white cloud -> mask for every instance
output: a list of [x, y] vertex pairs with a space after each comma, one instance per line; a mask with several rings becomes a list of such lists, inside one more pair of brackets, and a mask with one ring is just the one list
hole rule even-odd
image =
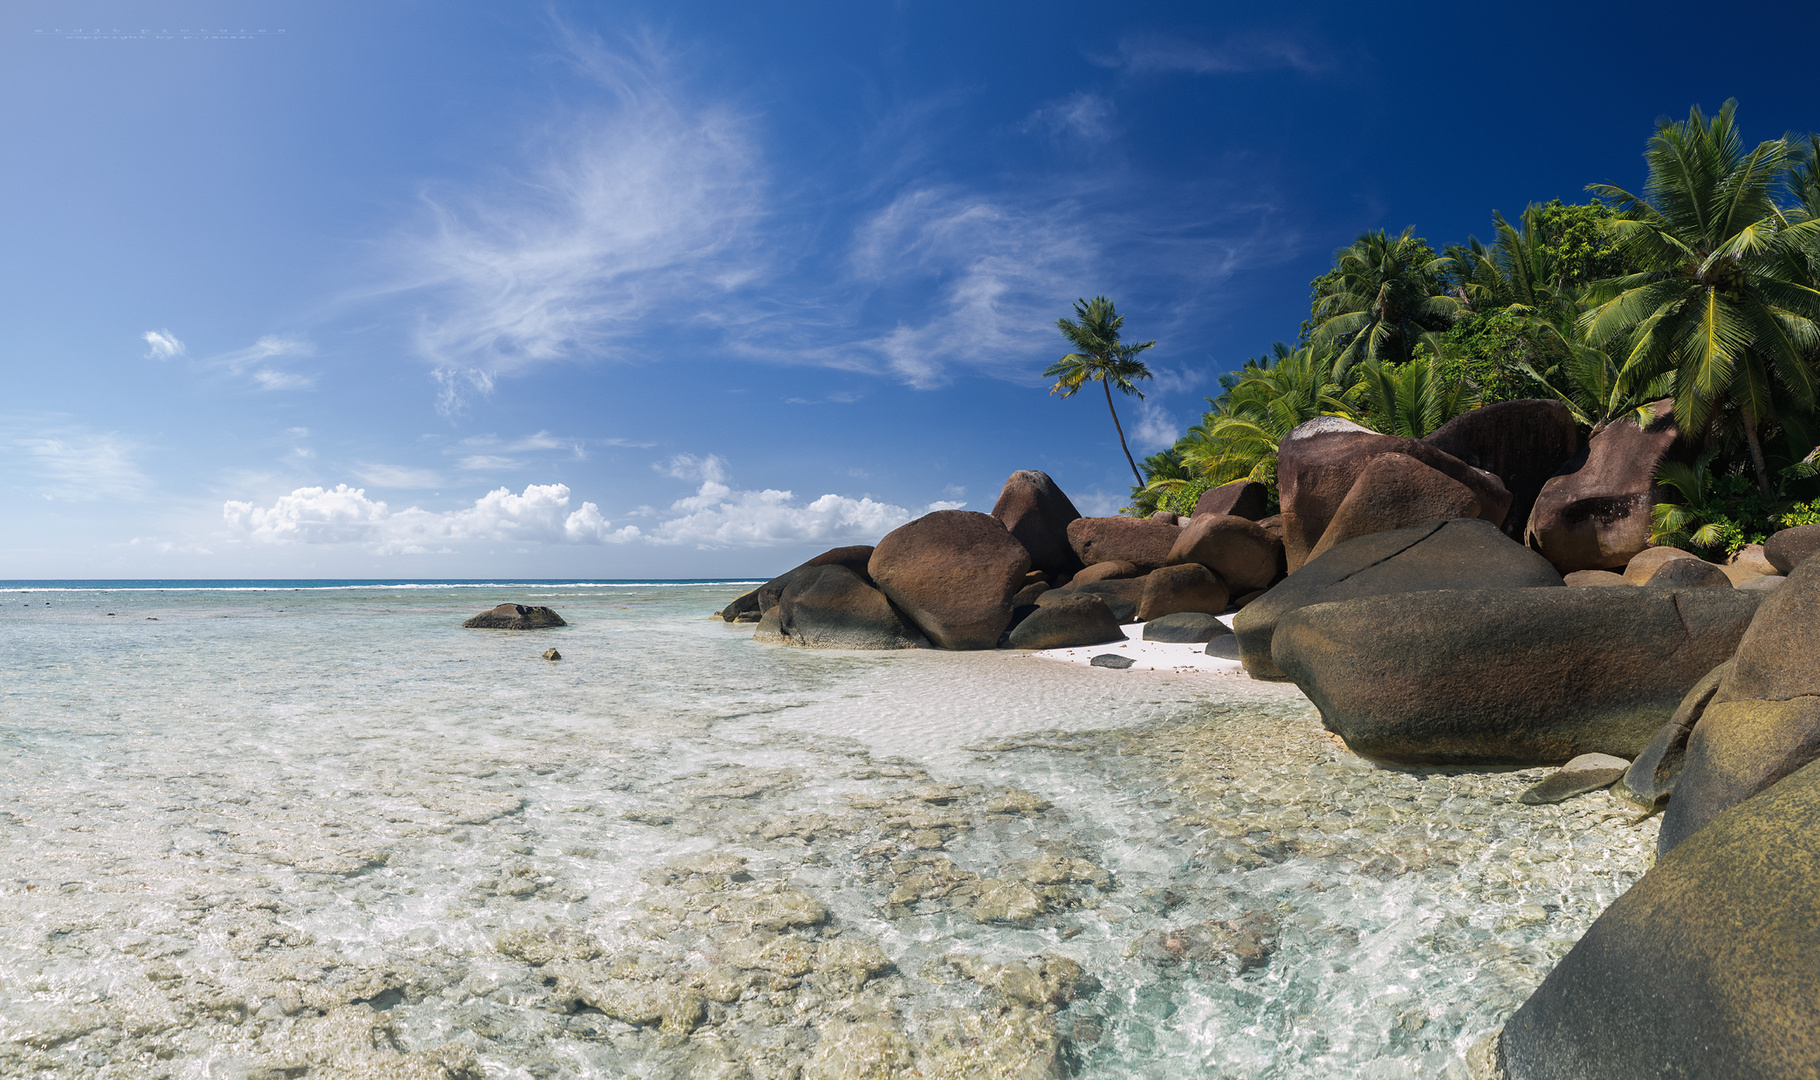
[[656, 544], [691, 544], [701, 548], [766, 546], [795, 543], [875, 540], [921, 513], [963, 507], [965, 502], [943, 501], [933, 503], [918, 512], [869, 498], [826, 494], [806, 503], [799, 503], [792, 492], [778, 489], [736, 490], [729, 485], [725, 461], [716, 455], [698, 456], [683, 454], [655, 466], [668, 476], [702, 481], [695, 494], [670, 504], [673, 515], [647, 531], [644, 538]]
[[1052, 343], [1054, 319], [1080, 291], [1099, 250], [1075, 208], [1063, 201], [1036, 210], [959, 191], [925, 188], [901, 196], [859, 229], [853, 260], [860, 274], [881, 278], [911, 269], [945, 280], [937, 314], [918, 325], [904, 323], [864, 344], [881, 356], [890, 370], [912, 386], [926, 389], [946, 382], [950, 365], [969, 365], [997, 373], [1027, 370], [1035, 348]]
[[1143, 74], [1179, 72], [1198, 75], [1233, 74], [1289, 68], [1306, 73], [1318, 72], [1322, 67], [1302, 44], [1278, 37], [1248, 36], [1236, 37], [1215, 45], [1202, 45], [1180, 37], [1157, 34], [1139, 34], [1125, 37], [1120, 43], [1115, 57], [1098, 61], [1103, 66], [1120, 68]]
[[26, 471], [40, 481], [39, 494], [53, 501], [91, 501], [141, 498], [151, 485], [134, 460], [135, 445], [115, 434], [78, 433], [54, 434], [15, 440], [15, 445], [27, 455]]
[[261, 389], [272, 390], [307, 389], [314, 386], [315, 381], [314, 377], [269, 369], [261, 369], [253, 373], [253, 377]]
[[1146, 449], [1153, 452], [1173, 445], [1180, 435], [1180, 428], [1174, 418], [1156, 401], [1150, 398], [1137, 400], [1137, 422], [1132, 431], [1132, 440], [1141, 449]]
[[406, 466], [376, 463], [359, 466], [354, 471], [356, 476], [364, 482], [378, 487], [410, 489], [428, 489], [442, 486], [444, 481], [441, 475], [432, 470]]
[[452, 550], [449, 545], [474, 542], [513, 542], [595, 544], [636, 539], [640, 531], [630, 526], [615, 532], [592, 501], [571, 510], [571, 491], [565, 484], [531, 485], [518, 495], [503, 487], [487, 493], [467, 508], [439, 513], [415, 507], [394, 511], [385, 502], [369, 499], [364, 490], [341, 484], [332, 489], [320, 487], [299, 488], [265, 508], [246, 501], [227, 501], [222, 511], [229, 530], [241, 538], [271, 543], [362, 544], [381, 554], [412, 554]]
[[186, 345], [167, 330], [146, 331], [141, 337], [148, 345], [147, 359], [167, 360], [186, 355]]
[[1112, 121], [1116, 110], [1112, 101], [1101, 95], [1089, 92], [1080, 92], [1037, 109], [1020, 125], [1024, 131], [1045, 131], [1053, 137], [1069, 136], [1091, 142], [1105, 141], [1113, 136]]
[[721, 483], [727, 479], [726, 461], [713, 453], [703, 457], [687, 454], [679, 454], [663, 462], [654, 463], [653, 468], [665, 475], [679, 479]]
[[469, 394], [489, 392], [494, 378], [554, 360], [602, 355], [649, 317], [692, 318], [720, 295], [752, 279], [758, 253], [751, 239], [760, 211], [761, 172], [746, 118], [714, 105], [696, 103], [665, 73], [663, 59], [648, 48], [635, 60], [611, 55], [595, 43], [570, 39], [571, 60], [610, 98], [609, 106], [566, 126], [520, 175], [498, 183], [491, 191], [425, 196], [432, 224], [401, 247], [407, 269], [394, 287], [424, 298], [416, 348], [436, 367], [440, 408], [452, 414]]
[[458, 464], [461, 469], [473, 471], [502, 470], [516, 470], [524, 467], [524, 463], [514, 459], [493, 455], [471, 455], [461, 459]]

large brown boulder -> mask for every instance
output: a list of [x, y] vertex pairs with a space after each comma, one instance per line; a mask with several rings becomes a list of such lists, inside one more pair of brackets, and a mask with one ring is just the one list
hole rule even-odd
[[1018, 592], [1030, 567], [1028, 552], [995, 517], [957, 509], [932, 512], [892, 531], [879, 542], [869, 561], [870, 577], [880, 590], [935, 644], [946, 649], [994, 649], [1011, 616], [1010, 598]]
[[478, 628], [524, 630], [567, 626], [566, 621], [547, 606], [529, 606], [510, 603], [505, 603], [464, 621], [463, 628]]
[[1731, 588], [1733, 583], [1722, 567], [1697, 558], [1671, 560], [1664, 563], [1649, 575], [1646, 585], [1650, 587], [1667, 588], [1716, 587]]
[[779, 633], [787, 644], [816, 648], [876, 650], [911, 648], [926, 645], [923, 636], [903, 619], [884, 594], [846, 566], [826, 564], [798, 571], [782, 592], [777, 608]]
[[1472, 491], [1479, 505], [1479, 517], [1501, 526], [1510, 505], [1510, 494], [1496, 476], [1474, 468], [1423, 441], [1385, 435], [1336, 417], [1320, 417], [1299, 426], [1279, 443], [1278, 478], [1288, 570], [1293, 574], [1306, 562], [1355, 482], [1374, 457], [1387, 453], [1400, 453], [1442, 473]]
[[1235, 516], [1255, 521], [1264, 517], [1268, 508], [1268, 489], [1263, 483], [1247, 480], [1237, 480], [1204, 492], [1196, 503], [1190, 518], [1197, 518], [1207, 514]]
[[1049, 604], [1040, 606], [1011, 630], [1005, 646], [1014, 649], [1048, 649], [1074, 647], [1124, 641], [1124, 635], [1119, 621], [1103, 599], [1092, 594], [1078, 593], [1052, 599]]
[[776, 607], [780, 596], [796, 573], [810, 568], [828, 565], [843, 566], [869, 581], [867, 567], [874, 548], [870, 544], [839, 547], [820, 554], [736, 599], [720, 612], [726, 622], [738, 621], [741, 614], [752, 612], [765, 613]]
[[1121, 561], [1105, 561], [1087, 566], [1071, 578], [1068, 585], [1079, 586], [1098, 581], [1141, 577], [1146, 572], [1133, 563]]
[[1520, 541], [1541, 488], [1580, 448], [1580, 436], [1569, 409], [1560, 400], [1524, 399], [1486, 405], [1450, 420], [1422, 441], [1470, 465], [1497, 475], [1511, 494], [1511, 504], [1502, 527], [1508, 536]]
[[1081, 517], [1067, 525], [1067, 538], [1083, 565], [1116, 561], [1131, 562], [1145, 572], [1166, 564], [1170, 551], [1181, 531], [1177, 525], [1162, 520], [1124, 517]]
[[1699, 678], [1733, 654], [1761, 598], [1735, 590], [1498, 588], [1404, 593], [1306, 606], [1282, 617], [1271, 645], [1274, 662], [1319, 707], [1325, 724], [1359, 754], [1398, 762], [1455, 765], [1533, 765], [1563, 762], [1584, 753], [1604, 753], [1632, 759], [1647, 745]]
[[1770, 592], [1734, 591], [1762, 598], [1760, 610], [1740, 643], [1732, 664], [1696, 717], [1686, 743], [1685, 758], [1658, 835], [1658, 852], [1667, 852], [1715, 819], [1720, 814], [1820, 756], [1820, 562], [1810, 561], [1797, 567], [1782, 587]]
[[1655, 403], [1658, 420], [1645, 429], [1628, 417], [1609, 424], [1542, 486], [1525, 529], [1525, 542], [1550, 560], [1563, 573], [1586, 569], [1620, 569], [1650, 544], [1653, 477], [1678, 437], [1668, 401]]
[[1226, 610], [1230, 597], [1228, 587], [1219, 576], [1197, 562], [1159, 568], [1143, 578], [1144, 588], [1136, 615], [1137, 621], [1145, 621], [1182, 612], [1197, 612], [1216, 615]]
[[1559, 586], [1562, 578], [1541, 557], [1510, 540], [1488, 521], [1456, 520], [1370, 534], [1332, 548], [1243, 608], [1233, 621], [1245, 667], [1255, 678], [1284, 679], [1272, 658], [1271, 640], [1279, 620], [1295, 609], [1312, 604], [1420, 590], [1503, 587]]
[[1198, 515], [1182, 528], [1168, 556], [1169, 565], [1194, 563], [1205, 567], [1219, 576], [1234, 593], [1246, 593], [1268, 587], [1277, 577], [1281, 555], [1281, 544], [1272, 540], [1264, 528], [1253, 521], [1233, 515], [1208, 514]]
[[1785, 529], [1772, 534], [1763, 544], [1763, 554], [1775, 572], [1784, 575], [1792, 574], [1794, 568], [1820, 550], [1820, 525], [1804, 525]]
[[1405, 454], [1384, 453], [1368, 459], [1308, 556], [1314, 559], [1337, 544], [1359, 536], [1440, 520], [1480, 518], [1480, 505], [1474, 492], [1463, 484]]
[[1028, 551], [1033, 569], [1052, 573], [1077, 571], [1083, 564], [1069, 543], [1067, 526], [1082, 516], [1069, 499], [1045, 472], [1020, 469], [1009, 476], [991, 512]]
[[1505, 1026], [1497, 1054], [1508, 1080], [1659, 1080], [1663, 1078], [1724, 1078], [1728, 1080], [1788, 1080], [1820, 1073], [1820, 853], [1820, 762], [1804, 768], [1726, 813], [1667, 855], [1605, 911]]

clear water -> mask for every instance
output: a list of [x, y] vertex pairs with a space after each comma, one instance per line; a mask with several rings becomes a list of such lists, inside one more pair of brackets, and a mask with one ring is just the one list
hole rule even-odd
[[[1236, 678], [1073, 667], [1010, 654], [818, 652], [765, 646], [706, 615], [742, 589], [731, 585], [522, 586], [510, 589], [369, 587], [89, 591], [70, 583], [0, 589], [0, 1077], [804, 1077], [1466, 1077], [1470, 1055], [1647, 863], [1656, 827], [1604, 793], [1544, 808], [1513, 801], [1541, 772], [1423, 772], [1374, 768], [1335, 743], [1295, 689]], [[554, 605], [572, 625], [532, 634], [461, 630], [462, 618], [505, 600]]]

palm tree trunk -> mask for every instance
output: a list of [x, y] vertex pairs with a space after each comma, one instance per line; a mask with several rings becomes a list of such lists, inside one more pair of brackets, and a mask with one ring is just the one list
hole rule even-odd
[[1747, 415], [1745, 419], [1745, 434], [1747, 443], [1750, 450], [1760, 492], [1766, 497], [1771, 494], [1767, 473], [1767, 469], [1755, 424]]
[[1144, 481], [1130, 452], [1110, 394], [1110, 386], [1106, 379], [1101, 378], [1102, 386], [1106, 394], [1107, 403], [1120, 440], [1121, 445], [1135, 478], [1137, 486], [1143, 486]]

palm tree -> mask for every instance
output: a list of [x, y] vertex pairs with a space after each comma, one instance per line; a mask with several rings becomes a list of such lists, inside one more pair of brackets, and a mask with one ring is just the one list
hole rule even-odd
[[1340, 349], [1337, 373], [1344, 376], [1354, 362], [1364, 359], [1398, 362], [1408, 360], [1422, 331], [1444, 329], [1460, 306], [1457, 298], [1441, 294], [1440, 275], [1449, 268], [1446, 258], [1436, 258], [1424, 242], [1414, 237], [1412, 226], [1393, 240], [1381, 229], [1361, 235], [1354, 244], [1336, 253], [1336, 269], [1324, 283], [1313, 313], [1320, 322], [1309, 341], [1318, 347]]
[[1642, 196], [1611, 185], [1591, 185], [1588, 190], [1616, 204], [1621, 214], [1608, 225], [1636, 271], [1603, 284], [1603, 301], [1580, 318], [1589, 344], [1609, 347], [1618, 360], [1625, 386], [1636, 387], [1673, 372], [1674, 417], [1685, 433], [1708, 431], [1722, 416], [1735, 415], [1748, 446], [1760, 491], [1769, 492], [1769, 477], [1759, 433], [1784, 408], [1811, 411], [1818, 383], [1809, 359], [1820, 342], [1820, 292], [1813, 287], [1808, 249], [1820, 234], [1820, 218], [1792, 222], [1776, 205], [1775, 196], [1786, 188], [1799, 155], [1787, 138], [1763, 142], [1747, 153], [1737, 132], [1733, 99], [1710, 121], [1695, 107], [1685, 123], [1662, 122], [1645, 151], [1649, 172]]
[[1155, 340], [1138, 344], [1124, 344], [1119, 340], [1124, 317], [1117, 314], [1113, 302], [1105, 296], [1097, 296], [1091, 300], [1080, 299], [1074, 305], [1076, 320], [1059, 318], [1057, 324], [1063, 335], [1078, 351], [1064, 356], [1044, 371], [1044, 377], [1057, 379], [1050, 393], [1071, 398], [1087, 381], [1100, 381], [1121, 445], [1138, 485], [1145, 483], [1131, 454], [1113, 404], [1111, 389], [1116, 386], [1122, 393], [1143, 396], [1133, 381], [1152, 377], [1146, 366], [1134, 357], [1156, 344]]
[[1310, 346], [1294, 350], [1279, 342], [1271, 355], [1250, 361], [1228, 387], [1220, 399], [1210, 402], [1213, 409], [1178, 441], [1176, 448], [1189, 472], [1210, 487], [1241, 479], [1251, 479], [1274, 487], [1277, 451], [1281, 440], [1303, 422], [1325, 415], [1355, 418], [1351, 396], [1335, 375], [1339, 356]]
[[1445, 423], [1478, 405], [1474, 387], [1459, 375], [1446, 371], [1442, 362], [1429, 353], [1402, 364], [1387, 364], [1373, 359], [1360, 366], [1357, 392], [1365, 405], [1363, 423], [1385, 434], [1416, 439], [1424, 438]]

